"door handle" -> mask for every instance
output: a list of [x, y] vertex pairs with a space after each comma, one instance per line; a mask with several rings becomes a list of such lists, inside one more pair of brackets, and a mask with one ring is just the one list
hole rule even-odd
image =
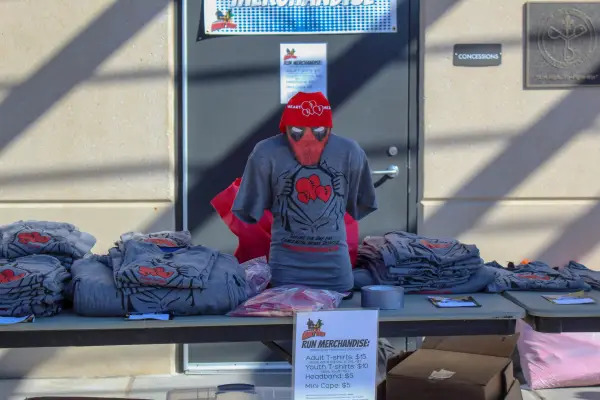
[[400, 171], [398, 166], [396, 165], [391, 165], [385, 170], [375, 170], [371, 172], [372, 174], [377, 175], [384, 175], [389, 178], [394, 178], [398, 176]]

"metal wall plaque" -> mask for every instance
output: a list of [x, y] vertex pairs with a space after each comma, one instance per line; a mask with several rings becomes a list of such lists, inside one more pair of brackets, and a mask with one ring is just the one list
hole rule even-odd
[[526, 4], [525, 29], [526, 34], [525, 47], [525, 88], [552, 88], [582, 86], [600, 86], [600, 2], [534, 2]]
[[497, 66], [501, 64], [502, 54], [501, 44], [455, 44], [453, 56], [453, 65], [458, 66], [478, 67], [493, 66]]

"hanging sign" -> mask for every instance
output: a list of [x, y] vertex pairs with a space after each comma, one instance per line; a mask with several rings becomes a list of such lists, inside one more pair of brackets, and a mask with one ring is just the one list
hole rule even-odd
[[378, 335], [378, 310], [366, 310], [347, 310], [304, 312], [295, 314], [294, 329], [293, 380], [294, 400], [323, 400], [336, 399], [375, 400]]
[[327, 97], [327, 47], [326, 43], [306, 43], [302, 44], [296, 43], [282, 43], [280, 46], [280, 98], [281, 104], [287, 104], [290, 98], [300, 91], [307, 92], [313, 92], [320, 91]]
[[204, 19], [205, 33], [209, 35], [246, 35], [269, 34], [322, 34], [396, 32], [397, 28], [396, 0], [204, 0]]

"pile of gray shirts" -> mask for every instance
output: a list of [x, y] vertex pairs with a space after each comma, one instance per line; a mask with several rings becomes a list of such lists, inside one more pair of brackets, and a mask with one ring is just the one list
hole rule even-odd
[[590, 290], [591, 286], [588, 283], [594, 284], [594, 273], [581, 264], [573, 262], [562, 268], [554, 268], [542, 261], [535, 261], [518, 264], [510, 263], [507, 268], [494, 261], [486, 263], [485, 267], [494, 273], [494, 279], [486, 288], [486, 292], [520, 291], [518, 290], [531, 291], [539, 290], [548, 291], [557, 291]]
[[133, 312], [150, 313], [167, 313], [173, 315], [225, 314], [247, 299], [245, 271], [234, 257], [203, 246], [194, 246], [189, 231], [165, 231], [148, 234], [130, 233], [122, 235], [120, 240], [103, 256], [94, 255], [77, 261], [73, 264], [71, 288], [74, 312], [86, 316], [123, 316]]
[[580, 263], [571, 260], [568, 264], [557, 269], [563, 273], [569, 273], [576, 276], [580, 278], [593, 289], [600, 290], [600, 271], [590, 269], [584, 265]]
[[40, 317], [51, 316], [60, 312], [64, 307], [64, 292], [70, 277], [69, 270], [74, 260], [80, 259], [90, 252], [96, 241], [93, 236], [68, 223], [41, 221], [19, 221], [6, 225], [0, 226], [0, 316], [25, 316], [34, 315]]
[[481, 291], [493, 280], [494, 274], [485, 268], [479, 250], [475, 245], [465, 244], [453, 239], [433, 238], [395, 230], [382, 236], [367, 237], [359, 247], [357, 262], [357, 267], [354, 271], [355, 286], [359, 288], [367, 285], [380, 284], [402, 286], [407, 293], [465, 293]]

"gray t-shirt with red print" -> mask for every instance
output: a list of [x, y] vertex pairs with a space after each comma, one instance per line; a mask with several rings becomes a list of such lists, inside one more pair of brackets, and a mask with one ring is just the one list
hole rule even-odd
[[344, 215], [346, 211], [357, 221], [378, 208], [366, 154], [355, 141], [338, 136], [331, 133], [318, 165], [307, 167], [297, 163], [284, 134], [260, 141], [249, 156], [238, 193], [232, 210], [238, 218], [249, 223], [256, 223], [267, 208], [273, 215], [269, 263], [272, 269], [272, 285], [277, 286], [288, 284], [305, 285], [316, 288], [344, 291], [353, 288], [353, 276], [346, 238]]

